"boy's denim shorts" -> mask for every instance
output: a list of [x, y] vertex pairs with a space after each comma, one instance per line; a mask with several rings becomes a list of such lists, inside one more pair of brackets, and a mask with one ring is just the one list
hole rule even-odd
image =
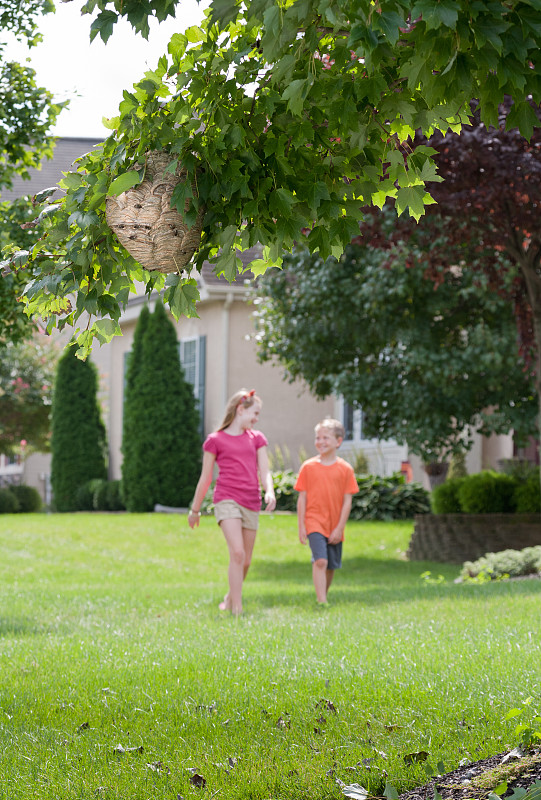
[[335, 544], [329, 544], [328, 538], [318, 532], [313, 532], [307, 535], [312, 555], [312, 563], [319, 559], [323, 559], [327, 560], [327, 568], [332, 570], [341, 568], [342, 563], [342, 542]]
[[257, 530], [258, 526], [258, 522], [259, 512], [242, 506], [233, 500], [223, 500], [216, 503], [214, 509], [215, 517], [218, 524], [227, 519], [240, 519], [243, 528], [251, 530]]

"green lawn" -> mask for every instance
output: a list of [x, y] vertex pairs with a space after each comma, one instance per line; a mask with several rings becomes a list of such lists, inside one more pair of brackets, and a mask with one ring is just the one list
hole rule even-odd
[[[454, 585], [459, 567], [404, 561], [412, 523], [349, 523], [342, 567], [331, 590], [329, 609], [316, 607], [307, 548], [298, 545], [295, 517], [263, 515], [251, 572], [245, 585], [243, 618], [236, 619], [216, 609], [226, 590], [226, 549], [214, 520], [205, 518], [193, 533], [184, 518], [175, 515], [77, 514], [0, 516], [0, 798], [107, 799], [295, 800], [343, 797], [336, 779], [382, 794], [387, 781], [400, 792], [426, 781], [425, 763], [406, 764], [408, 754], [427, 751], [429, 764], [451, 770], [463, 759], [476, 760], [515, 745], [514, 721], [505, 721], [506, 712], [533, 696], [523, 715], [530, 719], [541, 697], [540, 581], [531, 580], [481, 585]], [[205, 787], [192, 784], [193, 770], [206, 781]]]

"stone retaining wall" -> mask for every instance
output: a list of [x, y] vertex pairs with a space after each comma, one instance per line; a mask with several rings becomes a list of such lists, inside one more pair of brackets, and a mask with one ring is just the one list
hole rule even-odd
[[495, 552], [507, 549], [522, 549], [529, 546], [541, 545], [541, 516], [534, 514], [438, 514], [416, 515], [414, 530], [407, 553], [408, 560], [427, 560], [460, 564], [468, 560], [475, 560], [488, 552]]

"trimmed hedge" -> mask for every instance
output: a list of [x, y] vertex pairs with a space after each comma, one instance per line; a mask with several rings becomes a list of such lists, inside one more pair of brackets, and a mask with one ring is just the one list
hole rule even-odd
[[[359, 491], [353, 498], [350, 520], [379, 520], [384, 521], [413, 518], [417, 514], [429, 513], [430, 507], [428, 492], [418, 483], [406, 483], [403, 475], [398, 473], [390, 477], [383, 477], [368, 475], [356, 475]], [[292, 469], [273, 473], [273, 477], [277, 502], [277, 510], [296, 511], [297, 492], [293, 489], [297, 475]]]
[[16, 495], [8, 488], [0, 488], [0, 514], [7, 514], [17, 513], [20, 507]]
[[457, 478], [448, 479], [433, 489], [431, 496], [431, 505], [433, 513], [438, 514], [445, 514], [460, 513], [462, 510], [458, 494], [461, 485], [466, 480], [466, 476]]
[[447, 480], [434, 489], [431, 495], [431, 503], [433, 514], [447, 514], [466, 513], [470, 514], [509, 513], [541, 513], [541, 496], [539, 468], [525, 475], [513, 475], [487, 470], [461, 478]]
[[7, 513], [32, 513], [40, 511], [42, 507], [42, 500], [38, 490], [25, 484], [19, 485], [11, 485], [0, 489], [0, 514]]
[[40, 511], [42, 507], [42, 499], [37, 489], [33, 487], [23, 484], [10, 486], [9, 489], [15, 496], [19, 504], [19, 513], [32, 513]]

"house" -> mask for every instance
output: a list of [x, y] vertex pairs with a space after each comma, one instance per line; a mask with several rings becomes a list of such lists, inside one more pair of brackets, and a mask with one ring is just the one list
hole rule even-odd
[[[206, 263], [198, 277], [201, 299], [198, 306], [199, 318], [185, 318], [175, 323], [179, 342], [179, 351], [187, 379], [192, 383], [201, 411], [201, 431], [204, 436], [218, 425], [228, 397], [240, 387], [255, 388], [264, 401], [260, 427], [268, 437], [271, 455], [282, 455], [293, 468], [297, 468], [302, 458], [313, 453], [313, 430], [316, 423], [325, 416], [335, 416], [344, 422], [348, 434], [340, 453], [353, 462], [360, 450], [367, 457], [372, 472], [386, 476], [400, 470], [403, 462], [411, 462], [413, 477], [428, 486], [428, 479], [418, 458], [409, 456], [407, 446], [387, 441], [364, 440], [362, 430], [362, 412], [350, 408], [338, 397], [317, 401], [302, 382], [288, 383], [280, 367], [258, 362], [253, 323], [249, 281], [242, 275], [232, 284], [214, 274], [211, 265]], [[156, 297], [147, 298], [143, 292], [131, 299], [120, 320], [122, 336], [101, 347], [96, 344], [92, 356], [100, 377], [100, 400], [108, 433], [109, 455], [109, 477], [114, 480], [121, 476], [122, 422], [126, 360], [131, 349], [135, 327], [143, 304], [156, 302]], [[11, 192], [3, 192], [1, 200], [32, 193], [56, 184], [75, 159], [92, 148], [97, 140], [65, 138], [58, 141], [53, 160], [43, 164], [42, 170], [34, 174], [30, 182], [18, 181]], [[24, 482], [37, 487], [46, 500], [50, 500], [49, 482], [50, 458], [47, 454], [34, 454], [19, 463], [0, 455], [0, 482]], [[497, 463], [498, 459], [513, 456], [513, 436], [477, 437], [467, 460], [468, 471], [474, 472]], [[245, 266], [249, 264], [250, 252], [243, 254]]]

